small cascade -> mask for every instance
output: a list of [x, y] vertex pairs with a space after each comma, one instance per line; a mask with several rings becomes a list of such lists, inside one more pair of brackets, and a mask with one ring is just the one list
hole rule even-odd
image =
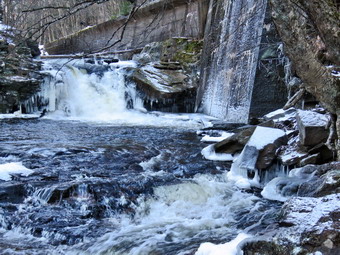
[[54, 61], [47, 61], [44, 66], [46, 77], [44, 83], [41, 87], [41, 91], [35, 95], [24, 104], [26, 112], [35, 112], [45, 110], [48, 112], [60, 112], [69, 117], [74, 117], [92, 119], [103, 119], [107, 118], [111, 115], [124, 113], [128, 109], [143, 109], [143, 103], [136, 92], [134, 84], [126, 82], [127, 67], [134, 66], [133, 62], [114, 63], [109, 65], [98, 65], [85, 63], [84, 60], [70, 61], [63, 60], [62, 63]]

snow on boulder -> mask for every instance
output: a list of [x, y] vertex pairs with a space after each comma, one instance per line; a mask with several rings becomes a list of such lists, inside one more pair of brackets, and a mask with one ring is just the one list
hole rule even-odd
[[259, 169], [266, 169], [271, 166], [273, 162], [276, 157], [276, 151], [278, 148], [280, 146], [287, 143], [286, 133], [280, 129], [257, 126], [253, 134], [239, 156], [232, 165], [231, 172], [233, 172], [233, 175], [240, 175], [244, 177], [247, 177], [249, 173], [252, 173]]
[[327, 128], [329, 121], [330, 121], [329, 116], [315, 112], [311, 111], [298, 110], [296, 117], [297, 121], [297, 125], [299, 130], [299, 136], [301, 144], [305, 146], [313, 146], [322, 143], [326, 142], [327, 138], [329, 134], [329, 130]]

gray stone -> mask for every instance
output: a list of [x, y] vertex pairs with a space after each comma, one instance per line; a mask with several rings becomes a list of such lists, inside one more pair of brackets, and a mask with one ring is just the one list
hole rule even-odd
[[329, 118], [327, 115], [321, 114], [311, 111], [306, 111], [298, 110], [296, 117], [297, 120], [297, 124], [299, 132], [300, 143], [305, 146], [314, 146], [320, 143], [324, 143], [327, 139], [330, 131], [326, 128], [329, 122]]
[[242, 151], [242, 150], [248, 141], [255, 130], [256, 127], [250, 127], [223, 140], [224, 141], [219, 142], [214, 145], [215, 151], [218, 153], [226, 153], [233, 154]]

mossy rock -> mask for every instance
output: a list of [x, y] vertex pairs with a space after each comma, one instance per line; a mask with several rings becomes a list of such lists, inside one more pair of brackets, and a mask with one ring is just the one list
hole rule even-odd
[[163, 42], [162, 47], [161, 61], [167, 62], [169, 61], [174, 62], [178, 62], [182, 65], [185, 66], [196, 63], [199, 60], [203, 46], [203, 40], [196, 40], [185, 38], [173, 38]]

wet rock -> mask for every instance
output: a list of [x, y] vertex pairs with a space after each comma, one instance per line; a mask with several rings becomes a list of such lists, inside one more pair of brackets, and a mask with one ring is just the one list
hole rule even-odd
[[313, 154], [308, 156], [305, 158], [301, 160], [299, 165], [301, 166], [305, 166], [309, 164], [315, 164], [317, 163], [319, 158], [320, 158], [320, 154], [316, 153], [318, 154]]
[[264, 238], [258, 238], [258, 240], [254, 240], [250, 241], [244, 243], [242, 248], [243, 252], [244, 255], [276, 255], [280, 254], [281, 255], [291, 255], [293, 249], [292, 245], [279, 245]]
[[187, 38], [173, 38], [162, 42], [149, 44], [145, 47], [139, 55], [134, 56], [134, 60], [138, 62], [139, 67], [132, 73], [131, 80], [135, 82], [140, 93], [144, 100], [144, 107], [148, 110], [156, 110], [170, 112], [193, 112], [195, 104], [196, 90], [199, 74], [199, 62], [202, 45], [202, 41], [198, 40], [191, 40]]
[[225, 153], [234, 154], [234, 153], [242, 151], [242, 150], [250, 138], [254, 131], [255, 131], [256, 127], [251, 127], [242, 131], [227, 138], [222, 141], [215, 144], [214, 148], [217, 153]]
[[329, 162], [335, 160], [335, 156], [336, 156], [333, 151], [332, 151], [324, 144], [319, 144], [317, 145], [308, 151], [309, 154], [318, 154], [319, 156], [317, 161], [316, 164], [324, 164]]
[[304, 149], [297, 146], [297, 144], [294, 144], [290, 145], [284, 146], [280, 148], [281, 150], [279, 153], [278, 158], [281, 164], [288, 166], [294, 166], [299, 164], [301, 160], [302, 160], [307, 157], [308, 157], [308, 152], [304, 150]]
[[[232, 132], [237, 133], [227, 138], [222, 141], [215, 144], [214, 148], [217, 153], [226, 153], [233, 154], [242, 150], [254, 132], [256, 128], [256, 126], [246, 126], [244, 128], [240, 128], [240, 129], [237, 128], [232, 130]], [[263, 123], [259, 124], [259, 126], [266, 127], [274, 127], [274, 122], [270, 120]], [[237, 124], [231, 124], [230, 127], [234, 127], [238, 125]]]
[[311, 111], [306, 111], [298, 110], [296, 118], [299, 131], [299, 136], [301, 144], [307, 146], [313, 146], [326, 141], [328, 137], [329, 133], [327, 126], [329, 122], [329, 116], [321, 114]]
[[23, 183], [9, 182], [4, 182], [0, 181], [0, 203], [12, 203], [16, 204], [21, 203], [24, 201], [26, 194], [27, 196], [27, 191], [25, 186]]
[[[178, 111], [189, 112], [193, 110], [196, 88], [189, 82], [190, 80], [189, 76], [185, 75], [182, 70], [157, 69], [152, 65], [150, 64], [135, 70], [132, 75], [132, 80], [136, 83], [138, 91], [140, 91], [146, 102], [144, 106], [149, 110], [162, 110], [166, 108], [174, 108], [175, 113], [177, 107]], [[157, 109], [158, 105], [162, 109]], [[187, 106], [191, 106], [187, 110]]]

